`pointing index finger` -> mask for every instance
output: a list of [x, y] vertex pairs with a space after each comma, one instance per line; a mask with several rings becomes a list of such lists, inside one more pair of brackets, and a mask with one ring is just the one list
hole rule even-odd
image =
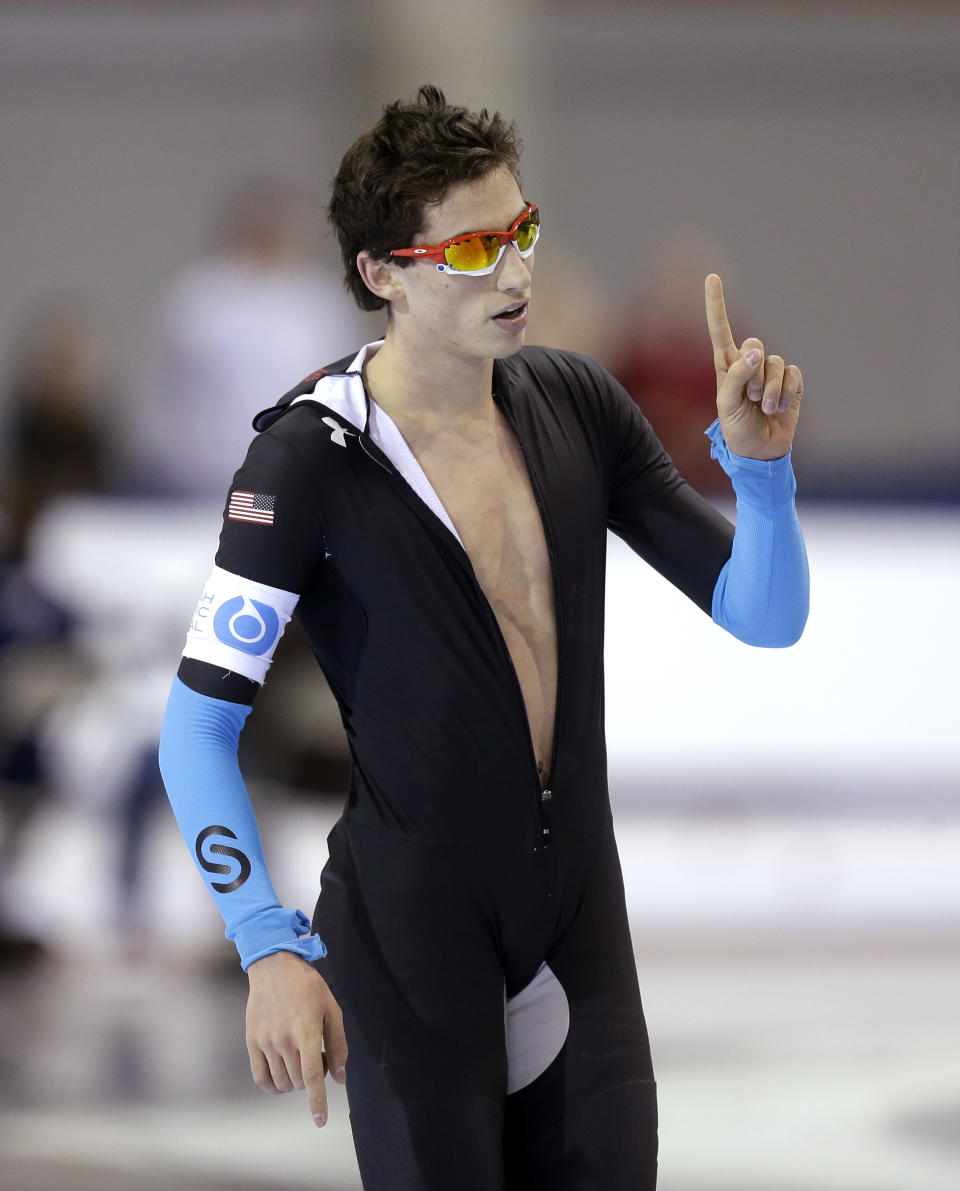
[[721, 278], [712, 272], [705, 280], [705, 298], [707, 321], [715, 356], [721, 358], [727, 368], [739, 358], [739, 353], [733, 339], [726, 311]]

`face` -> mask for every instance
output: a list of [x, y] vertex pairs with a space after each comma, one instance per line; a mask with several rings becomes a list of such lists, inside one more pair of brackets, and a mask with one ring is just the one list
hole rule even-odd
[[[531, 295], [533, 255], [521, 260], [515, 245], [509, 245], [494, 272], [477, 278], [438, 271], [434, 261], [416, 261], [405, 268], [396, 267], [394, 274], [404, 293], [393, 305], [392, 333], [410, 350], [475, 359], [498, 358], [511, 355], [522, 346], [527, 322], [527, 304]], [[415, 238], [414, 244], [437, 244], [455, 236], [472, 231], [508, 229], [526, 206], [516, 181], [507, 168], [499, 168], [480, 179], [451, 187], [440, 204], [428, 207], [424, 232]]]

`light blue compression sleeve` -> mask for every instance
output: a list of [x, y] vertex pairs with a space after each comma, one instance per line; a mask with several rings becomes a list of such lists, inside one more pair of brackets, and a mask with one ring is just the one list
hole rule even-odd
[[711, 454], [731, 479], [736, 496], [737, 514], [731, 557], [721, 571], [713, 593], [712, 619], [739, 639], [754, 646], [783, 647], [796, 643], [803, 631], [809, 610], [809, 572], [804, 542], [795, 505], [796, 484], [790, 454], [768, 462], [730, 453], [717, 420], [705, 431], [711, 442]]
[[225, 936], [235, 942], [244, 970], [257, 959], [279, 950], [291, 950], [310, 962], [326, 955], [326, 949], [319, 937], [310, 933], [310, 921], [302, 911], [283, 908], [268, 876], [252, 806], [239, 769], [237, 754], [239, 735], [251, 707], [199, 694], [175, 677], [167, 705], [160, 745], [160, 766], [170, 802], [181, 831], [226, 924]]

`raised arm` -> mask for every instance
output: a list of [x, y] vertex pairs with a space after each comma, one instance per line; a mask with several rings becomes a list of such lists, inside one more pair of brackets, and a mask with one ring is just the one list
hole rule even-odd
[[737, 349], [727, 317], [720, 277], [711, 273], [705, 280], [706, 318], [713, 348], [717, 385], [718, 418], [707, 431], [712, 453], [732, 481], [737, 500], [737, 521], [730, 559], [721, 572], [714, 590], [711, 612], [715, 621], [740, 639], [755, 646], [787, 647], [801, 637], [809, 606], [809, 575], [805, 547], [795, 505], [796, 483], [792, 467], [791, 454], [803, 390], [802, 372], [778, 355], [765, 355], [762, 341], [748, 337]]
[[748, 339], [737, 349], [729, 329], [719, 277], [712, 273], [706, 280], [707, 315], [716, 366], [718, 418], [708, 430], [712, 452], [731, 479], [738, 500], [736, 528], [681, 478], [642, 413], [613, 379], [607, 377], [605, 407], [612, 447], [609, 526], [646, 560], [726, 629], [748, 644], [767, 646], [791, 645], [803, 631], [809, 604], [809, 580], [805, 550], [794, 503], [796, 487], [790, 455], [803, 386], [799, 369], [776, 356], [765, 357], [760, 340]]

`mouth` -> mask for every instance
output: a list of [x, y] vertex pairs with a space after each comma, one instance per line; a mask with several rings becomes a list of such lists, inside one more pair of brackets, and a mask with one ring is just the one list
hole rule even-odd
[[492, 317], [494, 321], [504, 326], [515, 326], [521, 323], [525, 322], [527, 310], [529, 303], [529, 299], [524, 301], [512, 304]]

